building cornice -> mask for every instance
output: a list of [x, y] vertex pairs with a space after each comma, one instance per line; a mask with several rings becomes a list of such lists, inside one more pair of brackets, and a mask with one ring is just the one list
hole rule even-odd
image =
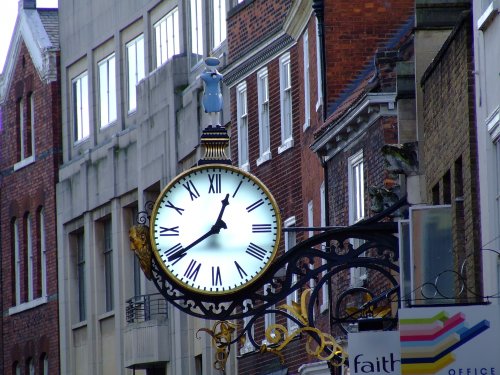
[[369, 93], [364, 96], [356, 105], [351, 108], [341, 117], [330, 125], [311, 145], [311, 149], [326, 161], [333, 157], [359, 138], [359, 137], [368, 128], [379, 119], [383, 117], [396, 116], [396, 107], [395, 105], [396, 93]]

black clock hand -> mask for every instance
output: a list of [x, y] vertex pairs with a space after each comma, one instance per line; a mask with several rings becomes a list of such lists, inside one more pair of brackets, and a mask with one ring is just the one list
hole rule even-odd
[[215, 224], [211, 228], [209, 231], [193, 242], [189, 245], [175, 252], [168, 257], [168, 261], [172, 261], [183, 256], [188, 250], [204, 240], [210, 236], [214, 234], [218, 234], [222, 228], [227, 229], [226, 223], [222, 220], [222, 216], [224, 212], [225, 208], [229, 203], [228, 199], [229, 195], [228, 193], [222, 202], [222, 207]]

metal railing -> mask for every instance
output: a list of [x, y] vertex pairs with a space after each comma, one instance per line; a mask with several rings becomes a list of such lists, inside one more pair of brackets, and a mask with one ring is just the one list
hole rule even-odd
[[127, 323], [136, 323], [148, 321], [157, 318], [167, 319], [167, 302], [161, 294], [157, 293], [158, 294], [141, 295], [132, 297], [126, 301], [126, 319]]

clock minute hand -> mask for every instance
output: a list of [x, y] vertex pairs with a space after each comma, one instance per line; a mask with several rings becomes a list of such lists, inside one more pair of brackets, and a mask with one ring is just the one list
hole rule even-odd
[[229, 195], [228, 193], [225, 198], [220, 202], [222, 202], [222, 206], [215, 224], [213, 225], [209, 231], [193, 242], [189, 245], [175, 252], [168, 257], [168, 261], [172, 261], [183, 256], [188, 250], [204, 240], [210, 236], [214, 234], [218, 234], [222, 228], [227, 229], [226, 223], [222, 220], [222, 216], [226, 207], [229, 203], [228, 199]]

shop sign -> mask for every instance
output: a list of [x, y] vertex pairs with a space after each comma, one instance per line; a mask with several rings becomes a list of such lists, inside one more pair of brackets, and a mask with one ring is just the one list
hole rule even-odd
[[401, 374], [405, 375], [422, 374], [449, 375], [500, 375], [500, 351], [499, 347], [500, 327], [500, 309], [498, 305], [475, 305], [469, 306], [407, 308], [399, 310], [399, 323], [401, 347]]
[[397, 375], [401, 374], [400, 369], [400, 341], [399, 332], [395, 331], [366, 331], [368, 332], [350, 333], [348, 337], [349, 369], [351, 375], [359, 375], [363, 374], [378, 375], [383, 375], [392, 374]]

